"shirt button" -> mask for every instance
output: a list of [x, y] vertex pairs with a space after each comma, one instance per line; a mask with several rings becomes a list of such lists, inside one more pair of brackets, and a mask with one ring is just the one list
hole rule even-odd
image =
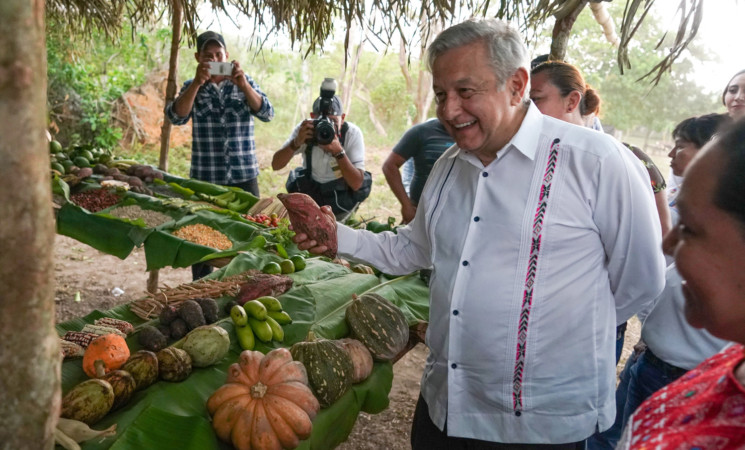
[[464, 266], [468, 266], [469, 264], [469, 262], [467, 261], [463, 261], [462, 264]]
[[490, 175], [486, 172], [482, 172], [482, 176], [484, 177], [488, 177]]
[[479, 222], [480, 220], [480, 218], [481, 217], [477, 216], [473, 218], [474, 222]]
[[451, 366], [451, 368], [455, 369], [457, 368], [457, 364], [456, 363], [452, 363]]
[[516, 411], [515, 414], [518, 418], [519, 417], [521, 416], [521, 411]]
[[458, 310], [454, 310], [453, 313], [453, 315], [457, 316], [459, 313], [459, 311]]

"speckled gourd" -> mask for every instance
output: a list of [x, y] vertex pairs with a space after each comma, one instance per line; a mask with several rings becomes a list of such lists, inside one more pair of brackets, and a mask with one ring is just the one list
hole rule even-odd
[[346, 320], [352, 332], [353, 337], [363, 343], [368, 349], [376, 361], [390, 361], [405, 348], [409, 338], [409, 330], [407, 321], [401, 310], [387, 299], [377, 294], [367, 293], [359, 297], [355, 296], [345, 313]]
[[306, 341], [295, 343], [290, 349], [293, 359], [302, 363], [306, 368], [311, 389], [322, 407], [327, 407], [334, 403], [350, 389], [353, 381], [354, 368], [351, 358], [348, 353], [331, 340], [316, 338], [311, 330]]

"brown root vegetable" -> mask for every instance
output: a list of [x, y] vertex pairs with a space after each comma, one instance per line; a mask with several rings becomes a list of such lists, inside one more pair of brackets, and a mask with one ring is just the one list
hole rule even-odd
[[91, 168], [80, 168], [76, 174], [80, 179], [89, 177], [94, 174], [93, 173], [93, 169]]
[[309, 239], [313, 240], [320, 246], [326, 246], [327, 248], [323, 255], [333, 259], [336, 255], [338, 247], [336, 233], [336, 224], [335, 219], [323, 212], [313, 199], [308, 195], [300, 193], [290, 193], [288, 194], [280, 194], [276, 196], [280, 200], [287, 210], [293, 229], [296, 233], [302, 233], [307, 235]]
[[131, 186], [142, 187], [144, 186], [143, 181], [139, 178], [135, 176], [129, 176], [126, 181]]
[[286, 292], [292, 287], [293, 281], [291, 278], [285, 275], [263, 274], [256, 274], [251, 280], [241, 285], [240, 290], [235, 299], [238, 304], [242, 305], [248, 301], [264, 296], [269, 296], [276, 297]]

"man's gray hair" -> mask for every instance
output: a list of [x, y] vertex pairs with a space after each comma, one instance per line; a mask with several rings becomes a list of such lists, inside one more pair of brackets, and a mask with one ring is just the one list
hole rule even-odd
[[489, 63], [493, 69], [498, 82], [498, 89], [502, 89], [507, 79], [514, 74], [518, 68], [523, 67], [528, 71], [528, 50], [519, 32], [505, 22], [495, 19], [471, 19], [444, 30], [438, 35], [429, 47], [427, 52], [428, 58], [428, 68], [432, 71], [435, 60], [444, 53], [450, 50], [470, 44], [474, 42], [481, 41], [486, 44], [490, 59]]

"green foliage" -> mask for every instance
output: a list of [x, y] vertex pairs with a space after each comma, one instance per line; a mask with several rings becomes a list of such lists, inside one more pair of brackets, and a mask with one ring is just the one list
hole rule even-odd
[[[665, 75], [657, 86], [653, 87], [648, 80], [638, 80], [660, 61], [669, 45], [665, 42], [656, 50], [658, 36], [663, 35], [660, 18], [651, 15], [644, 21], [636, 35], [637, 42], [628, 51], [634, 66], [623, 75], [619, 72], [615, 49], [603, 37], [601, 28], [593, 18], [587, 7], [580, 15], [574, 26], [566, 59], [579, 67], [588, 83], [599, 92], [602, 100], [601, 112], [603, 123], [625, 131], [641, 127], [647, 131], [668, 132], [677, 123], [685, 118], [718, 111], [717, 93], [721, 91], [719, 86], [700, 86], [690, 76], [695, 65], [705, 64], [709, 57], [707, 51], [694, 43], [675, 64], [671, 73]], [[606, 3], [615, 23], [619, 25], [623, 10], [623, 2]]]
[[[110, 42], [100, 33], [94, 34], [90, 40], [77, 39], [51, 30], [47, 32], [48, 106], [50, 124], [58, 129], [57, 138], [67, 145], [83, 143], [108, 148], [116, 146], [122, 137], [122, 132], [112, 117], [112, 109], [116, 100], [131, 87], [142, 84], [147, 73], [162, 62], [158, 56], [163, 54], [158, 49], [163, 47], [170, 33], [161, 31], [137, 34], [133, 39], [126, 37], [115, 43]], [[123, 36], [130, 36], [129, 30], [125, 30]]]

